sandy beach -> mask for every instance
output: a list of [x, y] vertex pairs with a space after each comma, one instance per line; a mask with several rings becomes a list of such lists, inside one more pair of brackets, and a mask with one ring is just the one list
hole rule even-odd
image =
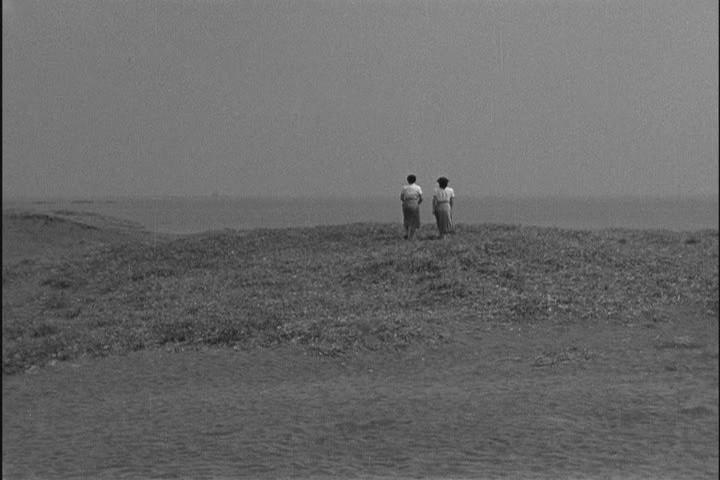
[[431, 225], [423, 226], [416, 242], [402, 241], [401, 225], [367, 223], [321, 227], [209, 232], [193, 235], [154, 235], [130, 223], [68, 209], [64, 211], [3, 214], [3, 478], [677, 478], [716, 478], [718, 473], [718, 230], [683, 232], [620, 229], [592, 231], [487, 224], [458, 226], [456, 235], [438, 241]]

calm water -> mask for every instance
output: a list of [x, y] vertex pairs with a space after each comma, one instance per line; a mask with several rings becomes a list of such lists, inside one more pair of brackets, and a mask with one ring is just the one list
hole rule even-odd
[[[64, 209], [94, 212], [134, 221], [153, 231], [179, 233], [191, 233], [220, 229], [276, 228], [350, 223], [355, 222], [399, 222], [401, 217], [399, 201], [393, 198], [353, 199], [254, 199], [197, 197], [193, 198], [148, 198], [89, 201], [85, 200], [43, 201], [3, 201], [3, 209], [26, 208], [47, 210]], [[625, 228], [684, 230], [718, 229], [718, 197], [706, 197], [675, 199], [622, 198], [590, 199], [550, 198], [534, 199], [480, 198], [460, 198], [456, 203], [455, 218], [458, 223], [495, 223], [546, 226], [575, 229]], [[422, 222], [433, 222], [429, 200], [423, 205]]]

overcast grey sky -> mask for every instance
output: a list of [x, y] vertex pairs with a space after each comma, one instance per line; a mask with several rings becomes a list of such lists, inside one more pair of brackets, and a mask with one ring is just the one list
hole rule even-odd
[[604, 195], [627, 194], [677, 195], [718, 192], [718, 8], [716, 0], [513, 0], [259, 1], [3, 0], [2, 90], [3, 196], [192, 195], [218, 193], [237, 195], [395, 195], [409, 172], [417, 173], [421, 185], [431, 190], [438, 175], [446, 175], [460, 195]]

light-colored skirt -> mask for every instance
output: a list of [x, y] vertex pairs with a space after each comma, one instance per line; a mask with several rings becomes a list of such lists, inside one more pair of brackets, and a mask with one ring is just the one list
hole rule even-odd
[[409, 228], [420, 229], [420, 210], [418, 202], [410, 200], [403, 203], [402, 206], [404, 225], [405, 229]]
[[438, 230], [441, 235], [443, 234], [452, 233], [453, 229], [452, 215], [452, 211], [449, 202], [438, 203], [435, 214]]

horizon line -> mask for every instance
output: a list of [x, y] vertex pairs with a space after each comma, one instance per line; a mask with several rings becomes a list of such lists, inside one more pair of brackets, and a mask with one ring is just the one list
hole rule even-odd
[[[145, 194], [66, 196], [25, 196], [21, 195], [9, 196], [3, 195], [2, 202], [28, 201], [37, 202], [89, 202], [115, 200], [204, 199], [263, 200], [353, 200], [357, 201], [395, 198], [395, 195], [387, 194], [363, 195], [345, 195], [337, 194], [315, 195], [251, 195], [213, 193], [209, 194], [165, 194], [157, 195]], [[580, 200], [669, 200], [702, 199], [720, 199], [720, 193], [652, 194], [510, 194], [463, 195], [459, 197], [477, 200], [549, 200], [553, 199]]]

